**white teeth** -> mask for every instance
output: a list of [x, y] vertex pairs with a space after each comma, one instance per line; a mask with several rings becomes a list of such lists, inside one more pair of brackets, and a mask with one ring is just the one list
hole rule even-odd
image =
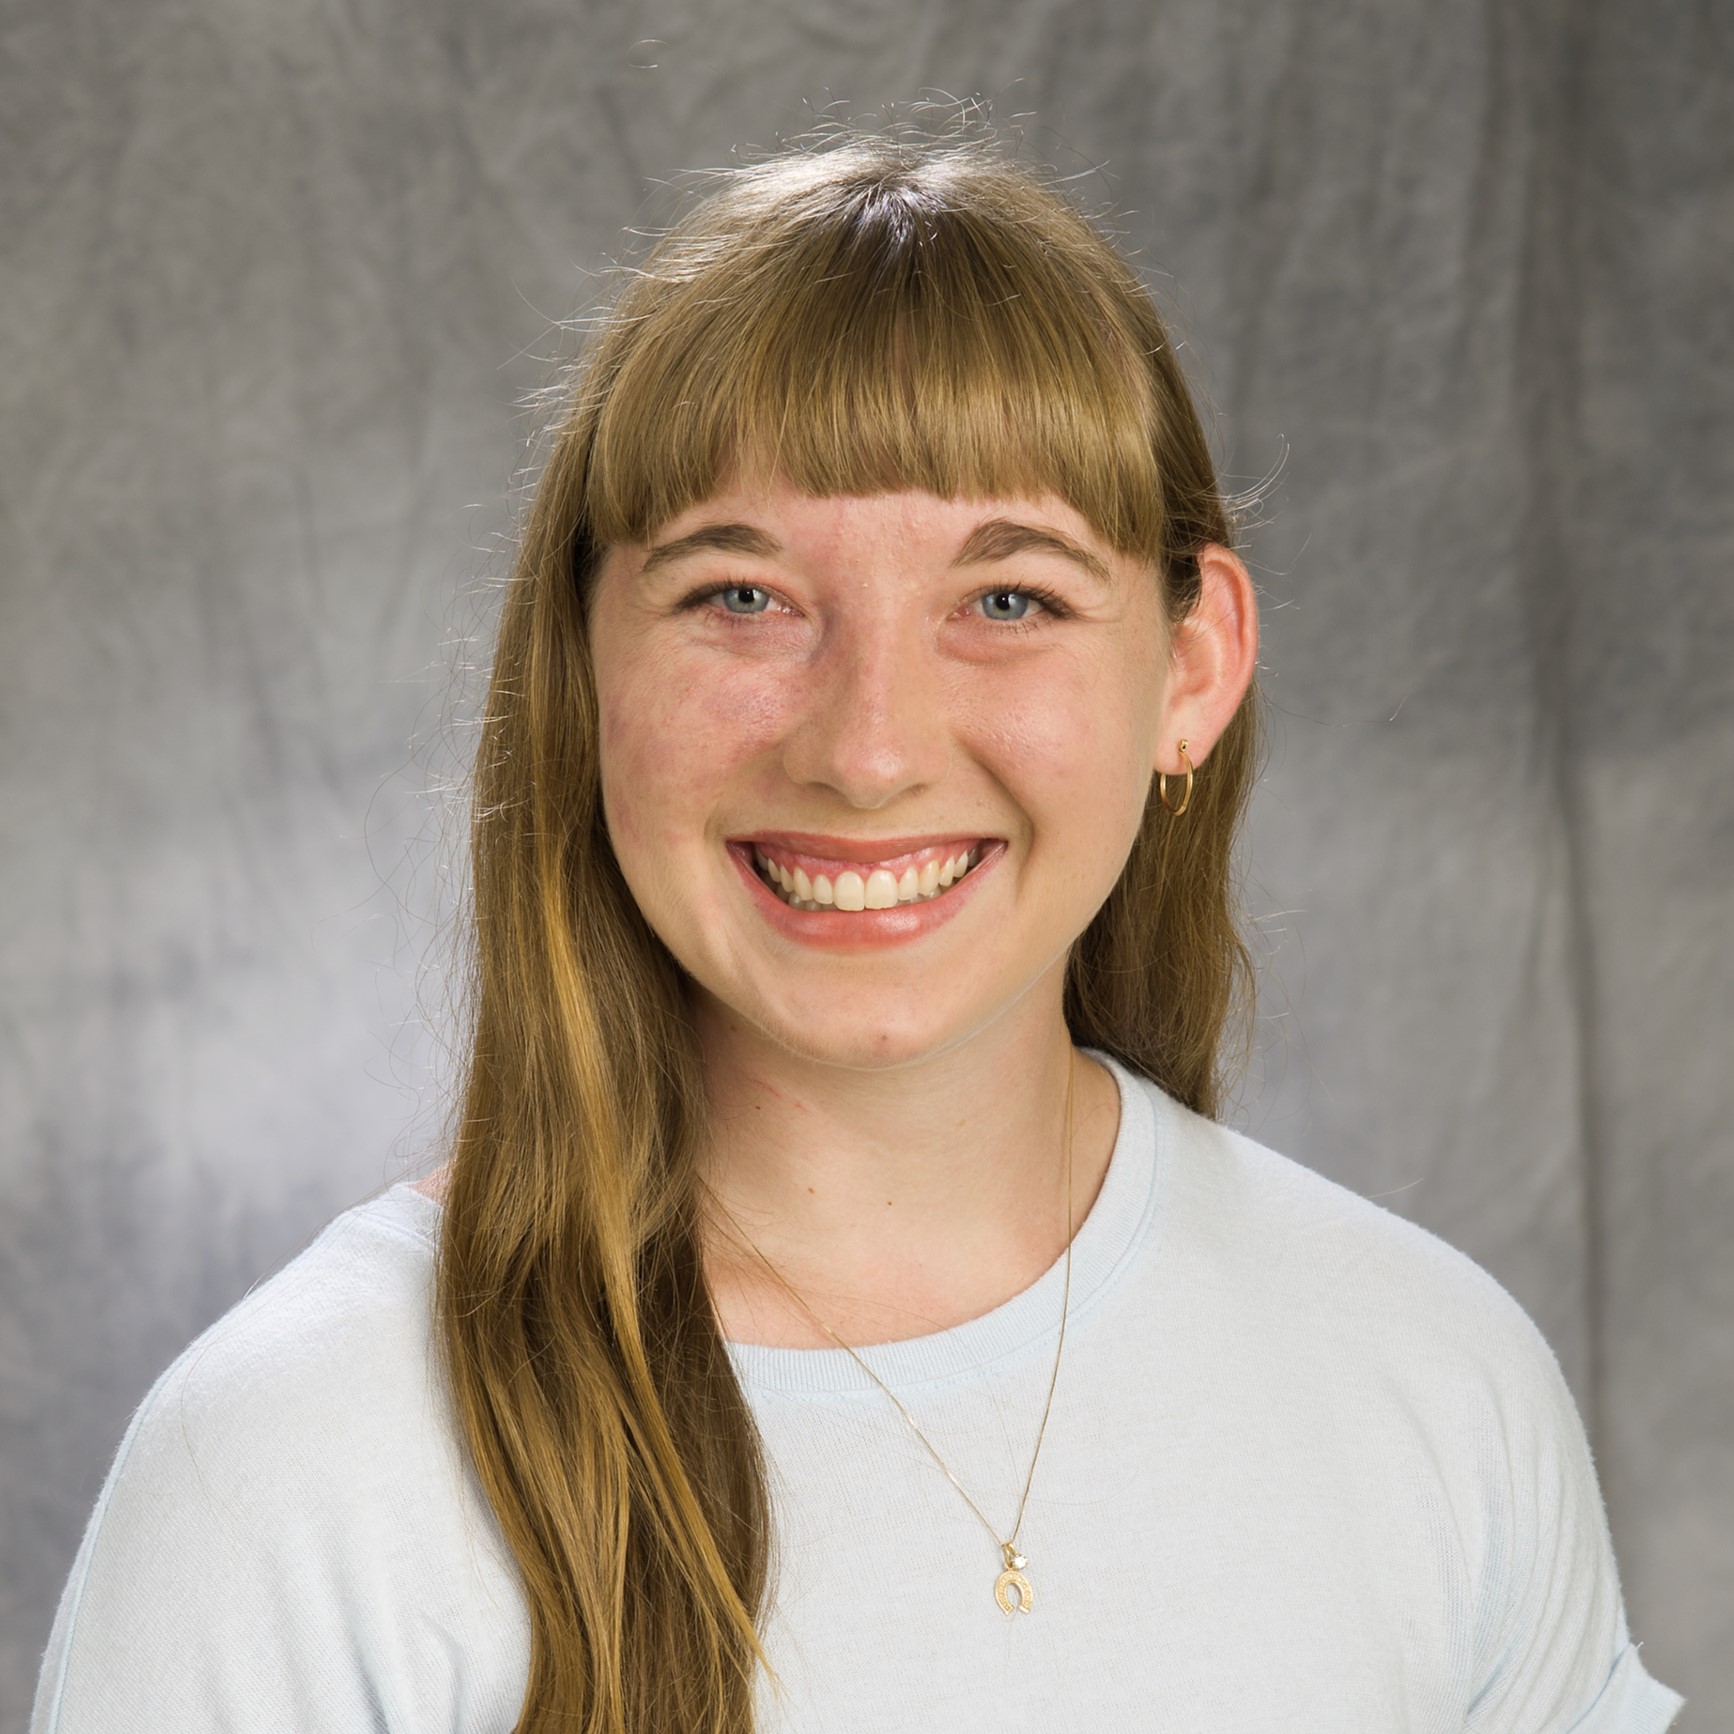
[[800, 867], [789, 871], [769, 859], [761, 850], [755, 850], [755, 859], [765, 879], [782, 890], [785, 900], [798, 909], [815, 910], [828, 907], [847, 912], [892, 908], [905, 903], [931, 900], [955, 883], [977, 863], [975, 851], [965, 850], [948, 860], [927, 862], [920, 870], [910, 865], [898, 879], [888, 869], [872, 868], [865, 876], [850, 869], [839, 874], [834, 882], [821, 873], [810, 878]]

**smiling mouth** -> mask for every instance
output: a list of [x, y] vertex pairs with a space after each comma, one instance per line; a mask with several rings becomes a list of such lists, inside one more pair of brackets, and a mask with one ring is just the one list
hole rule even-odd
[[785, 903], [799, 910], [846, 914], [884, 910], [941, 898], [980, 862], [984, 846], [979, 843], [966, 847], [926, 851], [900, 862], [900, 873], [865, 863], [829, 874], [822, 872], [808, 873], [802, 866], [780, 861], [760, 846], [753, 846], [753, 860], [760, 879]]

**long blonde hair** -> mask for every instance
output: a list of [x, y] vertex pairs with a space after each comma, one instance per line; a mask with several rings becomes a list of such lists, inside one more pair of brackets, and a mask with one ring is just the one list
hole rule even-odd
[[[818, 496], [922, 488], [943, 497], [1056, 493], [1115, 547], [1146, 558], [1175, 620], [1198, 599], [1200, 548], [1233, 534], [1203, 433], [1161, 319], [1129, 265], [1066, 201], [986, 145], [855, 138], [732, 172], [637, 269], [572, 371], [504, 604], [473, 788], [473, 1035], [449, 1175], [437, 1286], [440, 1331], [457, 1410], [479, 1477], [521, 1571], [533, 1641], [519, 1734], [743, 1734], [750, 1729], [770, 1552], [770, 1507], [758, 1437], [709, 1303], [699, 1255], [693, 1161], [704, 1134], [704, 1092], [679, 969], [630, 896], [610, 847], [600, 800], [597, 708], [586, 635], [586, 602], [602, 551], [640, 541], [737, 472], [775, 474]], [[1073, 949], [1064, 998], [1073, 1040], [1108, 1051], [1202, 1113], [1216, 1112], [1228, 1032], [1250, 1003], [1248, 959], [1235, 925], [1231, 853], [1255, 769], [1256, 713], [1245, 704], [1201, 771], [1189, 813], [1175, 822], [1152, 799], [1117, 886]]]

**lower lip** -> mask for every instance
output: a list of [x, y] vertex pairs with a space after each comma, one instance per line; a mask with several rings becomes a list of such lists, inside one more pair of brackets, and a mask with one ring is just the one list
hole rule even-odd
[[972, 898], [979, 880], [991, 872], [1006, 849], [1003, 840], [985, 841], [979, 862], [947, 891], [932, 900], [901, 905], [890, 909], [840, 913], [796, 909], [780, 899], [763, 880], [753, 863], [753, 845], [729, 842], [726, 846], [755, 904], [774, 929], [797, 943], [835, 951], [861, 951], [911, 942], [928, 935], [952, 920]]

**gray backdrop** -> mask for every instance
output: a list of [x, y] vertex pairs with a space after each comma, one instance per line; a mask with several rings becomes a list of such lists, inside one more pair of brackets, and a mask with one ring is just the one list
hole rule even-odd
[[862, 112], [927, 91], [989, 95], [1043, 155], [1112, 197], [1188, 342], [1236, 486], [1287, 464], [1254, 540], [1275, 731], [1255, 818], [1251, 890], [1267, 953], [1260, 1052], [1237, 1119], [1258, 1136], [1435, 1229], [1499, 1275], [1555, 1343], [1591, 1428], [1637, 1635], [1653, 1672], [1692, 1698], [1681, 1725], [1708, 1731], [1734, 1716], [1734, 1162], [1730, 1158], [1730, 663], [1730, 34], [1726, 4], [1397, 0], [665, 0], [661, 5], [453, 0], [8, 0], [0, 26], [0, 812], [5, 880], [0, 1041], [0, 1724], [15, 1729], [83, 1521], [131, 1407], [175, 1351], [342, 1206], [420, 1159], [439, 1126], [439, 788], [468, 737], [440, 720], [485, 627], [529, 420], [517, 407], [652, 179], [802, 127], [834, 99]]

